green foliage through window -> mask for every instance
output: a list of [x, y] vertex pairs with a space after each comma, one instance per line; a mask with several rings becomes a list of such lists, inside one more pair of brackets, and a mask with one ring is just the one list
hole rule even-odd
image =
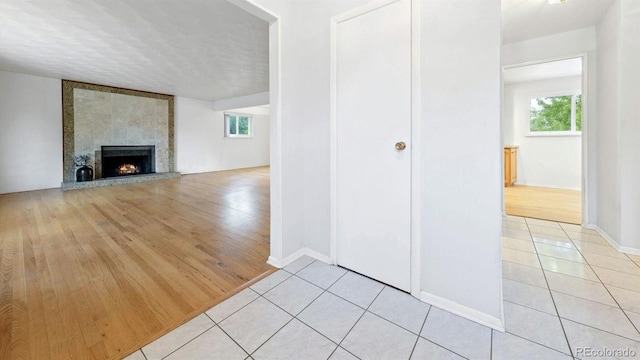
[[229, 134], [234, 135], [238, 134], [237, 133], [237, 117], [235, 116], [230, 116], [229, 119]]
[[582, 97], [580, 93], [575, 95], [570, 95], [535, 98], [531, 99], [530, 116], [530, 129], [532, 132], [555, 131], [581, 131]]
[[249, 118], [247, 117], [239, 117], [239, 121], [238, 132], [240, 135], [249, 135]]
[[247, 137], [251, 136], [251, 116], [231, 114], [225, 114], [225, 136], [230, 137]]

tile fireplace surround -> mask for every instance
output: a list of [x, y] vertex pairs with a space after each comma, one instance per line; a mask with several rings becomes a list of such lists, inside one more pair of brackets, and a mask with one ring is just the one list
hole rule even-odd
[[100, 150], [102, 145], [156, 145], [156, 173], [174, 173], [174, 96], [71, 81], [63, 79], [63, 186], [68, 183], [75, 183], [75, 168], [72, 157], [77, 154], [91, 153], [96, 179], [101, 178]]

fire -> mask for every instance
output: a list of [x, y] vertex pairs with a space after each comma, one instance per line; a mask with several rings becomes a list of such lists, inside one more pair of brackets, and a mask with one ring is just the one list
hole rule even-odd
[[137, 166], [130, 164], [123, 164], [119, 166], [118, 165], [117, 170], [118, 174], [122, 175], [129, 174], [134, 174], [139, 173], [139, 170]]

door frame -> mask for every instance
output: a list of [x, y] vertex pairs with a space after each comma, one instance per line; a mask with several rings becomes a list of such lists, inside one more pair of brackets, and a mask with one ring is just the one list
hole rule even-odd
[[[502, 70], [546, 63], [557, 61], [580, 58], [582, 66], [581, 73], [581, 91], [583, 96], [582, 115], [581, 154], [581, 225], [588, 228], [593, 228], [589, 221], [589, 196], [591, 195], [589, 189], [589, 145], [589, 105], [590, 101], [588, 75], [588, 54], [586, 52], [575, 54], [534, 60], [515, 64], [503, 65]], [[501, 90], [502, 94], [501, 107], [504, 107], [504, 77], [501, 73]], [[503, 185], [502, 192], [503, 215], [506, 215], [506, 209], [504, 192], [505, 192]], [[501, 133], [501, 146], [504, 147], [504, 140]], [[504, 165], [501, 170], [504, 171]], [[504, 179], [504, 173], [501, 178]]]
[[227, 0], [228, 2], [249, 13], [269, 23], [269, 88], [270, 110], [270, 242], [270, 253], [267, 263], [277, 267], [282, 267], [283, 251], [283, 224], [282, 167], [282, 92], [281, 69], [281, 22], [279, 16], [253, 0]]
[[[420, 81], [420, 12], [420, 0], [410, 0], [411, 4], [411, 132], [411, 164], [410, 215], [411, 219], [410, 232], [410, 288], [412, 296], [420, 298], [420, 235], [421, 231], [420, 214], [420, 148], [421, 136]], [[332, 264], [337, 264], [337, 250], [338, 246], [337, 229], [337, 162], [338, 158], [337, 139], [337, 27], [340, 23], [401, 0], [377, 0], [330, 18], [330, 259]]]

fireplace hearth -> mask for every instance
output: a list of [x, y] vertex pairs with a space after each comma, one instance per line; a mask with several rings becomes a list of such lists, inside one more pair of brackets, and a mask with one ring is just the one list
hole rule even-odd
[[122, 176], [126, 176], [155, 173], [155, 145], [135, 146], [131, 145], [129, 146], [102, 146], [101, 151], [102, 177], [105, 178]]

